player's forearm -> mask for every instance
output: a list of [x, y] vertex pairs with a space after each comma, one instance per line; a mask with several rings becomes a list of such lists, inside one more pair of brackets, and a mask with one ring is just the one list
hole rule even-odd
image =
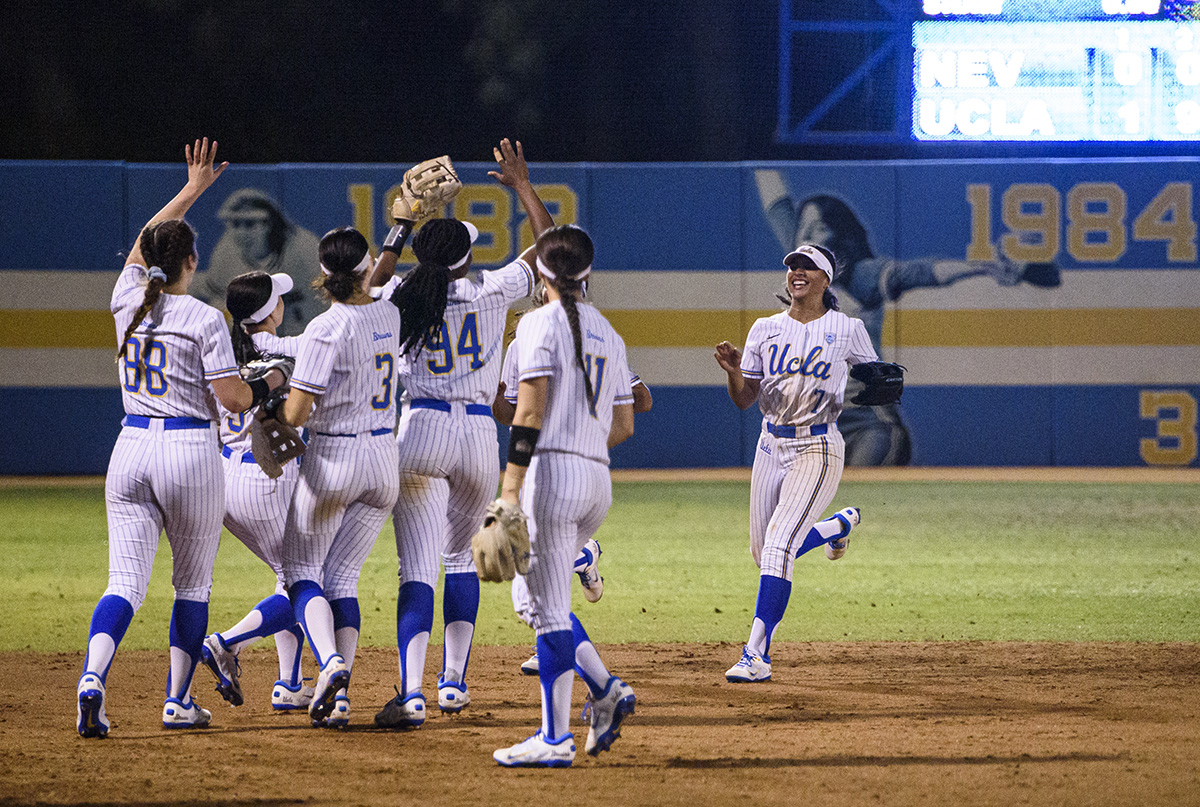
[[519, 493], [525, 479], [527, 468], [510, 462], [505, 467], [502, 483], [500, 498], [513, 503], [519, 503]]
[[624, 404], [613, 407], [613, 418], [607, 443], [609, 449], [623, 442], [634, 434], [634, 408], [632, 404]]
[[728, 380], [728, 391], [732, 401], [742, 410], [749, 408], [757, 398], [757, 388], [748, 383], [740, 371], [727, 372]]
[[535, 239], [555, 225], [553, 219], [531, 183], [525, 182], [513, 187], [529, 218], [533, 234]]
[[279, 419], [283, 422], [296, 428], [301, 428], [306, 424], [311, 414], [315, 399], [314, 395], [305, 391], [293, 388], [279, 410]]

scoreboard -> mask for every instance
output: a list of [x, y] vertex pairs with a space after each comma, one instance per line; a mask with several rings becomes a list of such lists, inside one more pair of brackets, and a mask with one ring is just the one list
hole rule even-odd
[[913, 25], [912, 137], [920, 141], [1200, 141], [1200, 6], [1179, 0], [922, 0], [921, 13]]

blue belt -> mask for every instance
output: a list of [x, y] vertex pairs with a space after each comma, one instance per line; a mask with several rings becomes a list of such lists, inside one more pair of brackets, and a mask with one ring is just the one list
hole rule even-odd
[[168, 417], [164, 418], [126, 414], [122, 420], [122, 426], [127, 426], [149, 430], [152, 420], [162, 420], [164, 430], [199, 429], [208, 429], [211, 421], [193, 417]]
[[[252, 464], [256, 462], [251, 452], [247, 451], [242, 453], [240, 462], [245, 463], [250, 463]], [[233, 451], [227, 446], [223, 446], [221, 452], [225, 458], [231, 458]]]
[[807, 436], [817, 436], [826, 434], [829, 429], [829, 424], [820, 424], [809, 427], [783, 426], [777, 426], [767, 422], [767, 430], [772, 436], [783, 438], [791, 438]]
[[[358, 436], [358, 434], [350, 433], [336, 433], [314, 432], [318, 435], [326, 437], [353, 438]], [[372, 436], [379, 436], [392, 433], [392, 428], [381, 428], [368, 432]]]
[[[410, 408], [415, 409], [432, 409], [449, 413], [451, 410], [451, 403], [435, 399], [423, 398], [414, 398], [410, 404]], [[482, 404], [469, 403], [465, 405], [466, 414], [473, 415], [491, 416], [492, 412], [489, 406]]]

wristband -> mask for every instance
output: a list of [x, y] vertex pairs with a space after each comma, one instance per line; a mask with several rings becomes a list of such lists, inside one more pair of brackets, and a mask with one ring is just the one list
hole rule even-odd
[[251, 409], [256, 406], [266, 399], [270, 392], [270, 389], [265, 377], [259, 377], [246, 382], [251, 389], [252, 395]]
[[511, 464], [524, 467], [529, 465], [540, 434], [540, 429], [514, 425], [511, 429], [507, 460]]
[[411, 231], [413, 223], [406, 220], [398, 220], [396, 224], [391, 229], [385, 239], [382, 246], [382, 250], [392, 252], [398, 256], [401, 254], [404, 245]]

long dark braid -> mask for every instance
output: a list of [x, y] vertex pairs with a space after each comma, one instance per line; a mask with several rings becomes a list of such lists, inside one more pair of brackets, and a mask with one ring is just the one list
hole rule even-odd
[[399, 309], [401, 316], [400, 340], [403, 355], [418, 346], [422, 348], [439, 338], [444, 318], [451, 275], [450, 264], [458, 262], [469, 253], [471, 246], [470, 236], [465, 225], [455, 219], [433, 219], [424, 224], [413, 238], [412, 249], [419, 262], [392, 295], [391, 300]]
[[[133, 334], [160, 299], [164, 288], [178, 281], [181, 277], [186, 259], [194, 254], [195, 244], [195, 234], [191, 227], [180, 218], [159, 222], [144, 228], [139, 237], [139, 248], [147, 269], [158, 268], [165, 274], [165, 279], [155, 276], [149, 278], [142, 303], [135, 312], [114, 359], [119, 362], [125, 357], [127, 347]], [[140, 367], [142, 358], [139, 352], [138, 363]]]
[[595, 416], [595, 395], [583, 356], [580, 316], [575, 295], [583, 289], [583, 274], [591, 266], [594, 256], [594, 246], [586, 232], [575, 225], [562, 225], [545, 231], [538, 240], [537, 251], [539, 259], [557, 275], [553, 280], [547, 279], [558, 292], [572, 335], [577, 365], [583, 374], [589, 412]]

